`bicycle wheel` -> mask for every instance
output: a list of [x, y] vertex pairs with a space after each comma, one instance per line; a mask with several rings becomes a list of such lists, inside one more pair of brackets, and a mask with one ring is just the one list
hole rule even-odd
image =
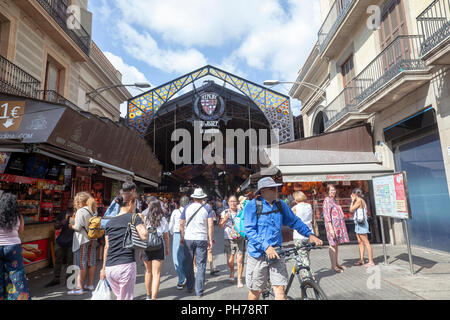
[[327, 300], [327, 298], [322, 290], [315, 281], [314, 281], [310, 279], [307, 279], [302, 282], [301, 287], [301, 299], [304, 300]]

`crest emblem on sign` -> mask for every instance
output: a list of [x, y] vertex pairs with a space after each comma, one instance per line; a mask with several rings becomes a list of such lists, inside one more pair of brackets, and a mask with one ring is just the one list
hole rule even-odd
[[216, 94], [214, 93], [206, 93], [202, 95], [201, 94], [200, 100], [203, 110], [208, 116], [211, 116], [215, 111], [217, 107], [218, 102], [218, 98]]

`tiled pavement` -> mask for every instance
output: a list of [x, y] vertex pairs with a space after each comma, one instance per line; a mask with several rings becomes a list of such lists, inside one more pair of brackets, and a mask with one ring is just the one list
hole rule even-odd
[[[339, 262], [348, 268], [345, 272], [338, 274], [331, 271], [329, 255], [327, 247], [316, 249], [311, 252], [312, 267], [321, 287], [329, 299], [338, 300], [412, 300], [435, 299], [450, 299], [450, 254], [412, 247], [415, 276], [410, 275], [409, 263], [406, 246], [387, 246], [388, 265], [384, 265], [383, 245], [373, 245], [375, 261], [378, 265], [370, 269], [352, 266], [359, 258], [358, 245], [347, 245], [339, 247]], [[209, 300], [246, 300], [248, 291], [245, 287], [240, 289], [229, 283], [228, 274], [223, 247], [223, 231], [216, 227], [216, 245], [213, 249], [215, 264], [221, 271], [217, 276], [210, 276], [208, 265], [206, 278], [205, 295], [202, 299]], [[43, 288], [52, 276], [51, 268], [37, 273], [29, 275], [32, 298], [36, 300], [69, 300], [90, 299], [91, 293], [75, 297], [67, 295], [65, 286]], [[175, 288], [177, 280], [173, 266], [171, 255], [165, 259], [162, 272], [160, 290], [157, 298], [167, 300], [183, 300], [198, 299], [193, 295]], [[139, 264], [135, 290], [135, 300], [145, 299], [144, 266]], [[295, 296], [299, 294], [299, 287], [294, 285], [289, 295]], [[287, 262], [289, 271], [294, 262]]]

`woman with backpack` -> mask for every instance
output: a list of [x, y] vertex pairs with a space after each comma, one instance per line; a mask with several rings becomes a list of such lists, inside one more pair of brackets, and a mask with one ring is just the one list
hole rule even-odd
[[100, 273], [100, 280], [107, 280], [117, 300], [133, 300], [136, 280], [136, 269], [135, 250], [131, 248], [124, 248], [124, 241], [128, 228], [128, 224], [133, 224], [136, 228], [140, 240], [147, 242], [148, 232], [143, 221], [143, 215], [135, 213], [137, 200], [136, 194], [132, 191], [123, 191], [117, 198], [117, 203], [120, 209], [118, 215], [110, 219], [106, 226], [105, 235], [105, 243], [103, 263], [103, 267]]
[[147, 294], [146, 300], [156, 300], [159, 289], [161, 270], [165, 256], [169, 256], [169, 225], [164, 212], [158, 199], [150, 196], [146, 200], [149, 207], [142, 213], [145, 219], [145, 223], [148, 230], [151, 228], [156, 228], [157, 236], [163, 238], [164, 244], [158, 249], [152, 249], [143, 251], [142, 255], [146, 270], [145, 275], [145, 283]]
[[[359, 189], [354, 189], [351, 194], [352, 202], [350, 207], [350, 211], [354, 213], [355, 232], [358, 240], [360, 257], [359, 261], [355, 263], [355, 266], [360, 266], [362, 265], [366, 267], [374, 266], [375, 264], [373, 260], [373, 251], [370, 243], [368, 239], [369, 227], [367, 219], [367, 205], [363, 198], [363, 192]], [[365, 265], [364, 257], [365, 249], [367, 249], [369, 260], [370, 261]]]
[[233, 195], [228, 198], [228, 204], [229, 208], [225, 210], [221, 213], [221, 219], [219, 223], [219, 227], [224, 229], [224, 234], [225, 238], [224, 247], [227, 258], [227, 263], [230, 270], [230, 280], [233, 284], [235, 275], [234, 264], [235, 257], [236, 255], [238, 270], [238, 279], [237, 284], [238, 288], [243, 288], [243, 283], [242, 279], [243, 271], [245, 244], [245, 239], [235, 230], [234, 225], [235, 220], [239, 212], [238, 207], [238, 201], [236, 196]]
[[[97, 206], [94, 198], [89, 192], [80, 192], [75, 195], [74, 202], [74, 207], [76, 211], [75, 215], [71, 220], [69, 227], [74, 230], [72, 249], [74, 256], [74, 264], [78, 266], [80, 270], [77, 280], [77, 288], [68, 292], [69, 295], [80, 295], [84, 294], [84, 289], [91, 291], [95, 291], [94, 284], [94, 279], [96, 267], [96, 254], [97, 240], [91, 240], [88, 236], [89, 224], [89, 220], [96, 215]], [[86, 276], [88, 273], [88, 285], [83, 288]]]

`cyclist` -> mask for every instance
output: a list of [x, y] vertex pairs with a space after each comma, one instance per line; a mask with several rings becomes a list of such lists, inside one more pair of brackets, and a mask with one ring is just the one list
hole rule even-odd
[[267, 285], [269, 278], [272, 285], [276, 300], [285, 300], [286, 297], [284, 289], [288, 282], [288, 275], [284, 257], [280, 258], [276, 250], [282, 246], [282, 225], [286, 225], [292, 228], [319, 246], [323, 244], [321, 240], [315, 236], [312, 232], [292, 211], [283, 201], [277, 201], [278, 190], [277, 188], [283, 184], [276, 184], [272, 178], [268, 177], [259, 180], [256, 193], [258, 197], [247, 204], [244, 210], [244, 223], [246, 235], [248, 239], [246, 283], [249, 290], [248, 300], [258, 300], [262, 291]]

